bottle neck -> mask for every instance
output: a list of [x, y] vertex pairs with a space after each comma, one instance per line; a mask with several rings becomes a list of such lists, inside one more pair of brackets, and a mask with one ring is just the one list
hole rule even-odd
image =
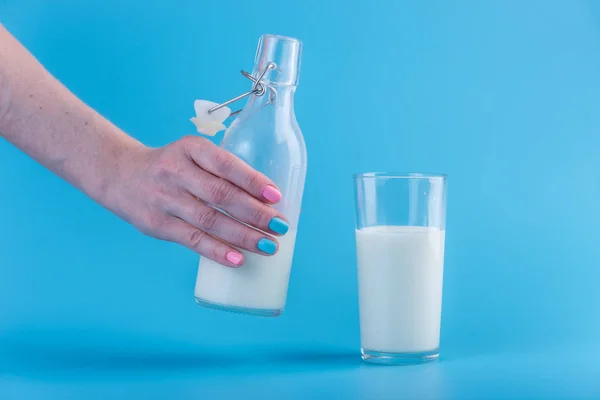
[[250, 97], [248, 104], [248, 108], [256, 111], [260, 108], [267, 107], [271, 108], [275, 111], [283, 109], [291, 110], [292, 114], [294, 109], [294, 96], [297, 87], [292, 85], [266, 85], [266, 90], [263, 96], [258, 96], [254, 95]]
[[273, 35], [263, 35], [260, 39], [257, 51], [252, 76], [257, 77], [262, 76], [261, 82], [265, 87], [265, 93], [259, 96], [255, 94], [250, 96], [241, 114], [233, 123], [231, 128], [235, 131], [235, 126], [246, 124], [250, 124], [258, 128], [263, 135], [276, 135], [278, 140], [283, 140], [290, 135], [301, 135], [296, 119], [294, 109], [294, 96], [298, 83], [300, 66], [301, 42], [296, 39]]
[[261, 96], [251, 96], [239, 117], [232, 125], [243, 125], [248, 124], [252, 126], [256, 129], [256, 134], [261, 137], [274, 137], [276, 142], [282, 142], [288, 140], [292, 137], [298, 136], [299, 130], [294, 109], [294, 97], [296, 86], [282, 86], [268, 85], [265, 94]]
[[255, 57], [253, 72], [253, 76], [258, 76], [266, 69], [265, 73], [262, 80], [266, 85], [287, 86], [297, 86], [299, 82], [299, 76], [302, 44], [298, 39], [275, 35], [264, 35], [260, 38]]

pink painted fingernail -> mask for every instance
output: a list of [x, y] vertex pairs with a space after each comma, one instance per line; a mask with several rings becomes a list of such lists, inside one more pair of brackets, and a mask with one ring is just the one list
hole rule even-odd
[[280, 191], [274, 187], [270, 185], [267, 185], [264, 189], [262, 193], [263, 197], [267, 200], [272, 203], [276, 203], [280, 201], [282, 197], [282, 195]]
[[229, 262], [235, 265], [239, 265], [242, 261], [243, 260], [243, 256], [239, 253], [231, 251], [227, 253], [226, 258]]

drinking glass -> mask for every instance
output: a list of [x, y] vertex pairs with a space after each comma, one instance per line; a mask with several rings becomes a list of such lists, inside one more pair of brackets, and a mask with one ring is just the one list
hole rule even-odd
[[447, 177], [441, 174], [426, 174], [364, 173], [354, 175], [357, 267], [358, 273], [361, 350], [363, 361], [382, 364], [412, 364], [438, 359], [442, 303], [446, 210], [446, 195]]

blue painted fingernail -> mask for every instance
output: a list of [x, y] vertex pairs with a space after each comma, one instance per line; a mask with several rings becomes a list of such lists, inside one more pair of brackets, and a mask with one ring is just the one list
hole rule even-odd
[[274, 241], [267, 238], [261, 238], [258, 242], [257, 246], [259, 250], [265, 253], [269, 254], [273, 254], [275, 253], [277, 249], [277, 245]]
[[284, 220], [278, 217], [273, 217], [269, 223], [269, 229], [275, 233], [283, 235], [287, 233], [289, 229], [289, 227], [288, 223]]

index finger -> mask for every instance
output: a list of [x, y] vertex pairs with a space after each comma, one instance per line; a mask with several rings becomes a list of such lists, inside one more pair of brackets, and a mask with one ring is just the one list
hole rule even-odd
[[189, 146], [188, 152], [193, 161], [200, 167], [214, 175], [224, 179], [239, 187], [261, 201], [273, 204], [278, 203], [282, 197], [281, 192], [275, 183], [263, 174], [257, 171], [233, 154], [219, 147], [206, 139], [201, 142], [196, 142]]

